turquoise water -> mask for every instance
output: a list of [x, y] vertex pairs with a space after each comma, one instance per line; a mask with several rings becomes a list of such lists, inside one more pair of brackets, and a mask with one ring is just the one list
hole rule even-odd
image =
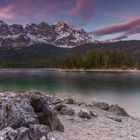
[[140, 73], [130, 72], [124, 72], [118, 73], [112, 72], [70, 72], [54, 71], [50, 71], [46, 69], [5, 69], [0, 70], [0, 90], [3, 91], [12, 90], [16, 91], [29, 90], [37, 90], [48, 91], [53, 94], [73, 94], [73, 95], [77, 94], [81, 94], [92, 99], [92, 98], [105, 101], [112, 103], [116, 103], [119, 104], [125, 108], [130, 113], [139, 117], [140, 117], [140, 108], [139, 110], [140, 102]]

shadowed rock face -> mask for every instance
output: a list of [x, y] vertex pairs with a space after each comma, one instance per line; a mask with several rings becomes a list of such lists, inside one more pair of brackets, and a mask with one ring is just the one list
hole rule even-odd
[[5, 48], [18, 48], [16, 47], [20, 48], [18, 47], [28, 46], [30, 43], [31, 39], [28, 37], [23, 33], [24, 34], [19, 34], [19, 35], [13, 38], [14, 37], [10, 38], [12, 37], [8, 37], [4, 39], [2, 38], [0, 42], [1, 42], [1, 46]]
[[38, 124], [39, 122], [36, 114], [35, 113], [33, 108], [28, 100], [16, 101], [12, 100], [14, 99], [2, 100], [1, 98], [1, 106], [0, 113], [1, 111], [0, 117], [0, 121], [2, 128], [8, 127], [12, 127], [12, 128], [16, 129], [23, 126], [28, 127], [30, 123], [31, 124]]
[[52, 131], [53, 130], [56, 130], [63, 131], [64, 128], [63, 127], [60, 123], [59, 119], [56, 117], [56, 113], [53, 111], [51, 109], [48, 104], [46, 100], [40, 96], [33, 96], [35, 97], [31, 97], [31, 105], [33, 106], [34, 110], [38, 117], [40, 124], [44, 124], [50, 127]]
[[53, 109], [49, 106], [49, 101], [50, 97], [47, 97], [38, 93], [24, 94], [25, 95], [19, 94], [9, 94], [9, 95], [5, 93], [6, 94], [1, 95], [0, 102], [0, 124], [1, 128], [0, 135], [0, 140], [2, 136], [5, 140], [7, 140], [9, 136], [10, 138], [14, 140], [40, 140], [41, 137], [44, 136], [47, 138], [47, 134], [52, 130], [58, 130], [63, 132], [64, 128]]
[[22, 33], [26, 33], [23, 27], [21, 26], [23, 25], [14, 24], [10, 26], [10, 30], [13, 35], [17, 35]]
[[4, 37], [11, 34], [10, 29], [9, 31], [9, 27], [5, 22], [1, 21], [0, 22], [0, 36]]

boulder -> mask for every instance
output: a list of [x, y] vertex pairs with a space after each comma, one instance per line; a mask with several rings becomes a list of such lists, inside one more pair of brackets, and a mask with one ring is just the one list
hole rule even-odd
[[39, 139], [41, 140], [47, 140], [49, 139], [45, 139], [47, 138], [44, 136]]
[[33, 106], [34, 110], [38, 117], [40, 125], [41, 124], [43, 124], [49, 126], [52, 131], [55, 130], [64, 131], [64, 127], [63, 126], [60, 122], [60, 121], [57, 117], [57, 116], [56, 112], [52, 109], [51, 108], [48, 104], [48, 101], [43, 97], [45, 96], [32, 96], [31, 99], [31, 105]]
[[102, 102], [93, 102], [93, 107], [95, 107], [99, 108], [103, 110], [107, 110], [105, 111], [109, 110], [109, 104]]
[[67, 106], [63, 104], [59, 104], [57, 105], [56, 105], [54, 109], [59, 112], [60, 112], [62, 108], [67, 107]]
[[30, 140], [29, 132], [29, 128], [23, 127], [21, 127], [16, 130], [17, 132], [16, 140]]
[[117, 122], [122, 122], [122, 119], [118, 117], [110, 116], [108, 116], [108, 118], [113, 120]]
[[6, 128], [1, 131], [0, 132], [0, 140], [39, 140], [43, 137], [47, 138], [45, 139], [47, 140], [48, 136], [48, 134], [50, 131], [49, 127], [42, 125], [30, 125], [29, 128], [23, 127], [21, 127], [15, 130], [13, 128], [9, 127]]
[[76, 100], [75, 102], [72, 98], [68, 98], [64, 100], [65, 104], [76, 104]]
[[22, 127], [26, 127], [29, 128], [29, 125], [32, 124], [42, 124], [50, 127], [51, 130], [56, 130], [63, 131], [64, 129], [63, 125], [61, 124], [59, 118], [58, 120], [57, 115], [53, 107], [51, 104], [52, 97], [48, 96], [46, 96], [37, 92], [38, 93], [34, 93], [26, 94], [28, 93], [23, 94], [5, 93], [0, 94], [0, 123], [1, 129], [8, 127], [15, 129]]
[[60, 112], [61, 114], [66, 115], [73, 116], [74, 114], [74, 110], [67, 107], [63, 107]]
[[118, 105], [112, 105], [109, 107], [109, 111], [115, 114], [115, 115], [124, 116], [129, 116], [127, 112], [122, 108]]
[[94, 117], [97, 117], [97, 114], [92, 111], [90, 111], [90, 115]]
[[54, 105], [62, 104], [63, 102], [63, 100], [61, 99], [54, 99], [52, 103]]
[[34, 111], [34, 110], [29, 101], [30, 100], [25, 99], [19, 100], [19, 101], [15, 99], [8, 98], [4, 99], [6, 98], [1, 98], [0, 101], [0, 119], [1, 127], [3, 128], [7, 127], [11, 127], [15, 129], [19, 128], [20, 127], [24, 126], [28, 127], [30, 123], [31, 124], [38, 124], [39, 122], [37, 116]]
[[[17, 131], [10, 127], [8, 127], [6, 128], [1, 131], [0, 132], [0, 140], [16, 140], [17, 132]], [[28, 139], [27, 138], [27, 140], [28, 140]]]
[[57, 138], [54, 134], [50, 133], [48, 133], [47, 140], [61, 140]]
[[85, 109], [81, 109], [79, 113], [78, 112], [78, 116], [82, 118], [91, 119], [91, 116], [89, 111]]
[[50, 128], [47, 126], [43, 125], [39, 125], [35, 124], [36, 125], [30, 125], [29, 132], [30, 138], [33, 140], [39, 140], [43, 137], [45, 137], [47, 140], [47, 136], [50, 131]]

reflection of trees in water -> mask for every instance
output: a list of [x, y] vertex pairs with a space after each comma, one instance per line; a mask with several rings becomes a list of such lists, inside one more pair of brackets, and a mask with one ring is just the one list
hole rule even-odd
[[123, 95], [126, 91], [126, 93], [135, 92], [140, 89], [139, 85], [140, 81], [140, 73], [115, 73], [95, 72], [69, 72], [51, 71], [41, 70], [41, 69], [36, 71], [35, 70], [31, 71], [25, 70], [20, 72], [19, 70], [17, 71], [12, 71], [12, 69], [9, 73], [8, 71], [4, 72], [0, 72], [0, 88], [3, 89], [5, 88], [6, 90], [11, 88], [16, 90], [17, 89], [40, 89], [53, 91], [57, 92], [59, 89], [59, 91], [64, 90], [68, 92], [74, 91], [86, 94], [91, 93], [91, 91], [97, 92], [101, 92], [105, 91], [107, 92], [112, 91], [122, 93], [123, 91]]

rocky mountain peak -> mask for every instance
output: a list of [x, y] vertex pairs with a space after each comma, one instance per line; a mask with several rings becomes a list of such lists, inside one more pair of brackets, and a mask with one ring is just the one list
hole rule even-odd
[[0, 22], [0, 37], [4, 37], [12, 33], [10, 31], [9, 28], [9, 27], [5, 22], [1, 21]]
[[62, 30], [65, 29], [69, 29], [70, 28], [69, 25], [64, 22], [59, 22], [54, 26], [57, 28]]
[[4, 21], [0, 20], [0, 26], [3, 25], [7, 25]]
[[0, 46], [9, 48], [10, 47], [15, 47], [29, 46], [35, 44], [41, 43], [52, 44], [50, 43], [54, 44], [59, 47], [66, 47], [70, 48], [78, 46], [82, 44], [88, 43], [92, 41], [94, 42], [88, 34], [87, 32], [82, 29], [75, 29], [68, 25], [67, 23], [63, 22], [59, 22], [55, 24], [51, 25], [47, 23], [43, 22], [42, 22], [38, 24], [33, 23], [25, 25], [26, 26], [19, 25], [17, 24], [9, 25], [2, 21], [0, 21]]
[[26, 32], [32, 35], [38, 35], [39, 31], [38, 33], [38, 25], [33, 23], [29, 24], [27, 24], [24, 29], [25, 29]]
[[17, 35], [23, 33], [25, 33], [25, 31], [22, 25], [14, 24], [10, 26], [10, 30], [12, 35]]
[[43, 28], [47, 28], [51, 26], [47, 23], [43, 22], [42, 22], [38, 24], [38, 27]]

